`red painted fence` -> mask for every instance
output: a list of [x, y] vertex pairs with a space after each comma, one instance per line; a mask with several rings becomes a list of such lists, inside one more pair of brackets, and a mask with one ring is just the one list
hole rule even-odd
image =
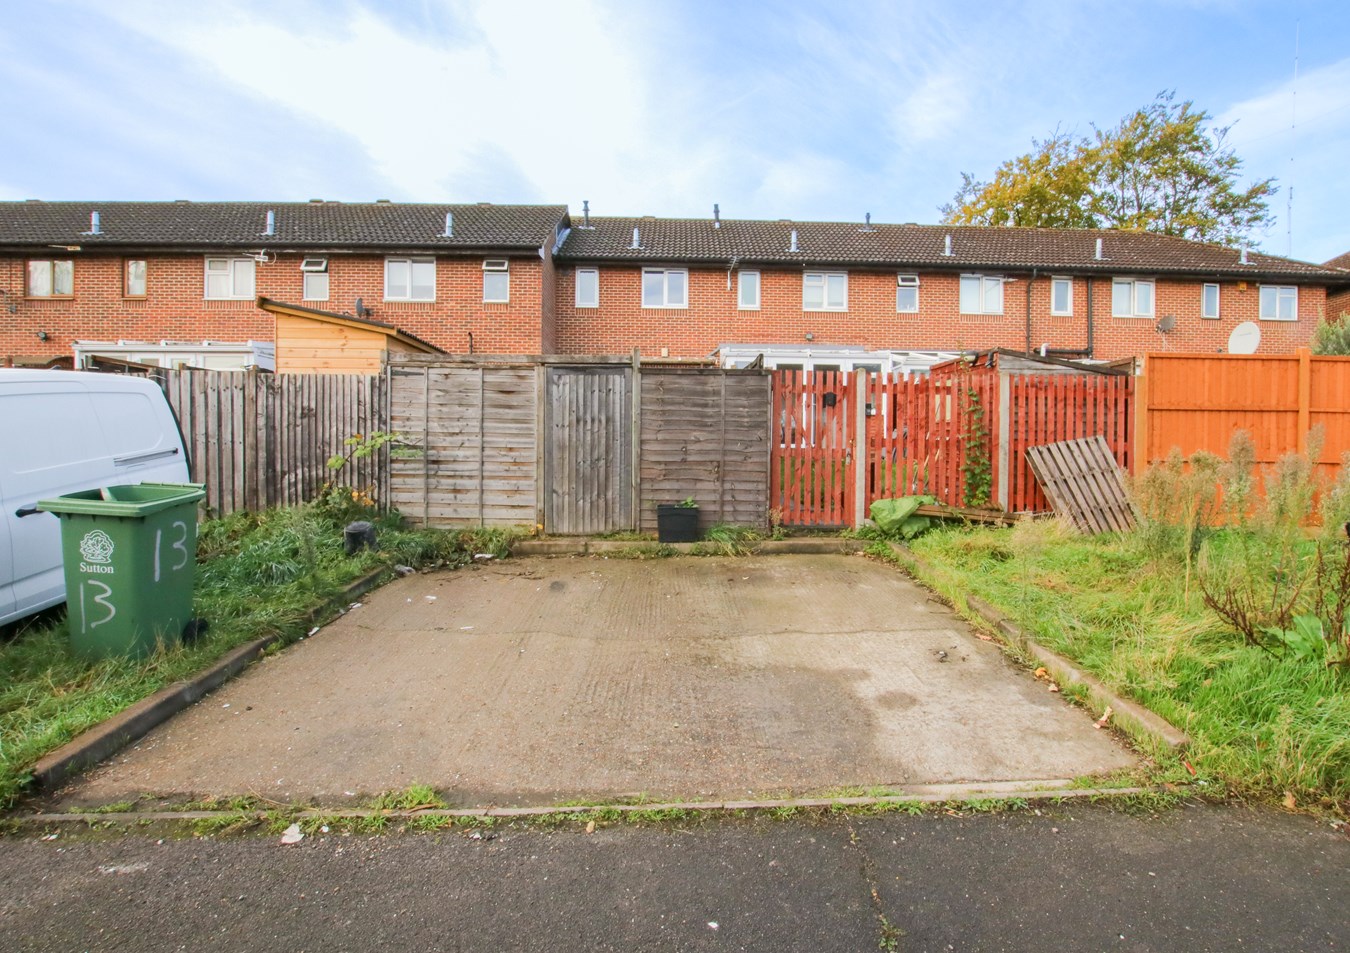
[[[995, 370], [960, 367], [933, 374], [910, 377], [867, 373], [776, 371], [773, 376], [773, 419], [776, 430], [772, 456], [770, 509], [774, 519], [788, 525], [835, 526], [858, 525], [875, 499], [925, 493], [951, 505], [995, 505], [1012, 512], [1042, 512], [1049, 508], [1024, 458], [1027, 447], [1097, 434], [1105, 436], [1119, 463], [1128, 470], [1131, 460], [1133, 377], [1088, 374], [1000, 376]], [[978, 488], [967, 484], [974, 475], [988, 475], [988, 498], [974, 499]]]

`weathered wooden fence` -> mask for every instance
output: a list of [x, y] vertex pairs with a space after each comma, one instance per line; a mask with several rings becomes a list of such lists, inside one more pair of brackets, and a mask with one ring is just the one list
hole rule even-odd
[[704, 526], [722, 522], [763, 527], [767, 522], [769, 439], [769, 377], [763, 372], [696, 367], [638, 366], [621, 359], [465, 359], [399, 354], [388, 365], [392, 429], [404, 435], [406, 447], [390, 456], [390, 501], [415, 522], [430, 526], [543, 525], [550, 534], [591, 533], [655, 528], [655, 504], [695, 498]]
[[386, 383], [379, 375], [275, 375], [263, 373], [196, 370], [156, 370], [151, 376], [161, 384], [180, 424], [190, 460], [192, 481], [206, 484], [205, 507], [219, 516], [241, 509], [255, 510], [308, 502], [325, 483], [336, 478], [353, 487], [367, 488], [379, 499], [386, 499], [387, 470], [381, 454], [350, 462], [336, 477], [326, 464], [331, 457], [345, 452], [344, 441], [349, 437], [387, 428]]
[[957, 367], [927, 375], [904, 376], [867, 373], [775, 371], [772, 398], [775, 431], [770, 508], [787, 525], [858, 526], [876, 499], [927, 493], [950, 505], [995, 505], [1012, 512], [1041, 512], [1049, 507], [1025, 458], [1028, 447], [1084, 437], [1103, 435], [1120, 466], [1128, 467], [1131, 460], [1133, 377], [1087, 374], [1030, 375], [998, 373], [987, 369]]
[[1194, 355], [1161, 353], [1146, 355], [1138, 400], [1135, 470], [1165, 458], [1174, 446], [1187, 456], [1201, 449], [1225, 456], [1234, 431], [1245, 430], [1252, 434], [1258, 464], [1272, 464], [1287, 452], [1308, 450], [1307, 437], [1314, 426], [1322, 426], [1325, 437], [1318, 468], [1325, 477], [1333, 474], [1350, 445], [1350, 358], [1314, 356], [1305, 348], [1290, 355]]

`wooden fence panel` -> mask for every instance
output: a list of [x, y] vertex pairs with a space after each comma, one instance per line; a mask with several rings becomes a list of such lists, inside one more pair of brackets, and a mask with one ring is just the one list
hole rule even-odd
[[846, 374], [834, 371], [774, 371], [771, 418], [774, 427], [770, 509], [786, 525], [842, 526], [848, 524], [848, 468], [853, 441], [853, 389]]
[[722, 523], [767, 529], [769, 488], [770, 378], [764, 373], [722, 370], [643, 368], [640, 377], [640, 529], [655, 531], [657, 503], [676, 503], [692, 496], [700, 506], [700, 520], [705, 526]]
[[439, 366], [409, 364], [390, 367], [390, 428], [403, 435], [414, 451], [393, 453], [388, 463], [390, 503], [417, 525], [452, 527], [483, 525], [533, 526], [538, 518], [538, 454], [537, 423], [538, 387], [533, 367]]
[[551, 367], [546, 370], [545, 524], [550, 533], [587, 535], [633, 529], [633, 483], [632, 368], [621, 366], [593, 366], [589, 367]]
[[1350, 358], [1314, 356], [1305, 348], [1290, 355], [1198, 355], [1150, 354], [1145, 357], [1143, 398], [1138, 412], [1136, 471], [1165, 458], [1174, 446], [1188, 456], [1201, 449], [1226, 457], [1233, 432], [1244, 429], [1252, 435], [1258, 465], [1269, 466], [1286, 453], [1306, 450], [1309, 431], [1318, 424], [1324, 428], [1325, 439], [1317, 470], [1324, 479], [1332, 478], [1340, 465], [1342, 454], [1350, 450]]
[[241, 509], [257, 510], [306, 502], [331, 478], [372, 492], [379, 500], [386, 500], [383, 459], [378, 455], [352, 463], [337, 476], [325, 466], [328, 458], [344, 452], [345, 438], [387, 428], [383, 379], [374, 375], [284, 375], [196, 370], [163, 370], [154, 373], [178, 419], [189, 454], [192, 480], [206, 484], [205, 507], [219, 516]]

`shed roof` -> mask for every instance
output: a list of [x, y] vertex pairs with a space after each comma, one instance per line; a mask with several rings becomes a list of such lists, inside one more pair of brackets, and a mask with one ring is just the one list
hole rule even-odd
[[287, 303], [260, 296], [257, 300], [258, 307], [271, 313], [316, 320], [321, 322], [379, 332], [397, 340], [420, 352], [431, 354], [445, 354], [443, 350], [391, 324], [345, 314], [330, 312]]

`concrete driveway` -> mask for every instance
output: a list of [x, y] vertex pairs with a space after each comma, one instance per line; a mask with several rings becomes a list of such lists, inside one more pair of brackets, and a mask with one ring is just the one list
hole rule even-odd
[[532, 805], [639, 794], [680, 799], [765, 797], [824, 792], [842, 787], [1066, 778], [1127, 768], [1135, 759], [1084, 712], [1071, 708], [894, 568], [855, 555], [635, 560], [594, 557], [529, 558], [398, 580], [313, 637], [259, 664], [79, 782], [65, 796], [66, 805], [106, 803], [134, 795], [260, 795], [279, 801], [307, 800], [335, 805], [414, 783], [431, 784], [456, 806]]

